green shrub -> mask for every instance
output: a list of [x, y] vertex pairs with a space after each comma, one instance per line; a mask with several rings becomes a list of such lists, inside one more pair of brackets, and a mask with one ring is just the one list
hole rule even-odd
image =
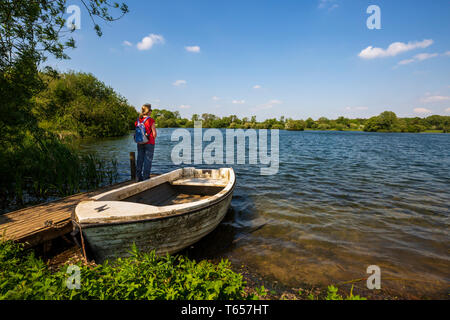
[[80, 289], [68, 289], [66, 285], [67, 280], [70, 275], [67, 271], [68, 266], [64, 266], [61, 270], [51, 273], [42, 260], [36, 258], [33, 253], [24, 251], [22, 246], [9, 242], [2, 242], [0, 246], [0, 300], [9, 299], [40, 299], [63, 300], [106, 299], [110, 300], [139, 299], [160, 299], [164, 300], [181, 299], [185, 300], [222, 299], [234, 299], [253, 298], [245, 295], [242, 275], [232, 272], [229, 261], [222, 261], [216, 265], [206, 261], [196, 262], [181, 256], [169, 256], [159, 257], [153, 252], [148, 253], [138, 252], [137, 247], [132, 248], [132, 256], [93, 267], [79, 265], [81, 284]]
[[347, 297], [343, 298], [342, 296], [338, 294], [338, 288], [331, 285], [332, 286], [328, 286], [328, 288], [327, 295], [325, 299], [328, 300], [366, 300], [366, 298], [361, 297], [358, 295], [353, 295], [353, 285], [350, 292], [350, 293]]
[[[344, 297], [338, 293], [338, 288], [332, 285], [331, 285], [327, 287], [327, 291], [325, 292], [320, 292], [317, 294], [309, 293], [306, 297], [307, 299], [312, 300], [322, 300], [320, 299], [327, 300], [367, 300], [367, 299], [358, 295], [353, 295], [353, 285], [350, 291], [349, 295], [348, 295]], [[302, 295], [303, 292], [300, 290], [298, 295]]]
[[82, 137], [100, 137], [123, 136], [133, 129], [138, 114], [134, 107], [128, 104], [127, 100], [93, 75], [80, 72], [68, 72], [52, 77], [43, 75], [47, 88], [34, 97], [34, 105], [33, 112], [38, 120], [41, 127], [48, 131], [58, 134], [70, 132]]

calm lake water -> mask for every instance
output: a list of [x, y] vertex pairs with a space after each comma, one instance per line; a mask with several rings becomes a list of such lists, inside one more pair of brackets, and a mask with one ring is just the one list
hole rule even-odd
[[[237, 174], [237, 183], [230, 212], [218, 229], [195, 246], [190, 253], [197, 258], [227, 258], [235, 265], [244, 265], [265, 278], [278, 282], [289, 288], [297, 288], [305, 284], [320, 285], [334, 284], [367, 277], [366, 270], [369, 265], [379, 265], [382, 273], [382, 288], [390, 294], [405, 297], [434, 297], [448, 299], [450, 279], [449, 234], [450, 190], [450, 134], [415, 134], [340, 132], [292, 132], [280, 131], [280, 166], [278, 174], [271, 176], [260, 176], [260, 165], [232, 165]], [[121, 180], [129, 179], [129, 152], [136, 148], [131, 135], [123, 138], [81, 142], [84, 151], [96, 151], [101, 157], [118, 159]], [[152, 173], [162, 173], [178, 168], [171, 160], [171, 150], [176, 143], [171, 141], [172, 129], [159, 129]], [[365, 281], [355, 283], [360, 288], [365, 288]]]

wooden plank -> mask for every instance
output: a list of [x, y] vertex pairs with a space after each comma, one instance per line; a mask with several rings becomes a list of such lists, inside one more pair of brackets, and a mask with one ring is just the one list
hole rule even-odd
[[26, 244], [26, 247], [34, 247], [40, 244], [44, 243], [62, 236], [71, 232], [72, 230], [72, 224], [70, 220], [61, 228], [55, 229], [51, 228], [47, 228], [43, 229], [38, 232], [22, 235], [21, 238], [15, 241], [21, 242]]
[[130, 164], [131, 176], [131, 180], [136, 180], [136, 165], [135, 152], [130, 152]]
[[228, 180], [224, 179], [199, 178], [189, 178], [185, 179], [179, 179], [172, 182], [173, 185], [177, 185], [196, 186], [211, 186], [224, 187], [228, 184]]
[[135, 181], [127, 181], [93, 191], [77, 194], [57, 200], [33, 206], [5, 214], [0, 216], [0, 236], [7, 240], [12, 240], [25, 243], [29, 246], [34, 246], [56, 238], [68, 233], [72, 230], [71, 219], [72, 211], [79, 202], [101, 193], [133, 183]]

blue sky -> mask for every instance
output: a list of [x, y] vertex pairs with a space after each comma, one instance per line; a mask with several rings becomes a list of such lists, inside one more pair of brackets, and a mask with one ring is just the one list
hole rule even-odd
[[[182, 116], [189, 117], [194, 113], [213, 113], [221, 116], [235, 114], [240, 117], [256, 115], [258, 119], [284, 116], [299, 119], [326, 117], [370, 117], [386, 110], [394, 111], [400, 116], [427, 116], [433, 114], [450, 115], [450, 1], [446, 0], [298, 0], [266, 1], [262, 0], [218, 1], [213, 0], [147, 1], [128, 0], [130, 13], [120, 20], [111, 24], [101, 23], [104, 35], [100, 38], [96, 36], [86, 11], [81, 12], [81, 29], [74, 32], [77, 48], [68, 52], [71, 57], [69, 61], [48, 60], [61, 71], [71, 70], [90, 72], [127, 98], [137, 108], [149, 101], [154, 107], [180, 111]], [[371, 15], [365, 12], [369, 5], [378, 5], [381, 10], [381, 30], [369, 30], [365, 21]]]

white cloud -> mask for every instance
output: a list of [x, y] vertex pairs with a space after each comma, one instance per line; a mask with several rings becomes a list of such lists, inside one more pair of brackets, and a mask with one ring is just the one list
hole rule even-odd
[[446, 52], [441, 54], [435, 53], [429, 54], [431, 53], [423, 53], [415, 55], [413, 58], [400, 61], [398, 64], [400, 65], [404, 65], [415, 62], [420, 61], [426, 60], [432, 58], [440, 56], [450, 56], [450, 51], [448, 51]]
[[150, 35], [145, 37], [137, 44], [137, 48], [140, 50], [148, 50], [152, 48], [155, 44], [164, 43], [165, 41], [162, 35], [150, 34]]
[[268, 108], [272, 108], [274, 106], [272, 105], [277, 105], [282, 104], [282, 101], [274, 99], [272, 100], [271, 100], [267, 103], [264, 105], [268, 107]]
[[334, 0], [319, 0], [318, 8], [321, 9], [328, 9], [328, 11], [330, 11], [340, 6], [334, 2], [336, 1]]
[[189, 105], [181, 105], [177, 108], [184, 109], [188, 109], [192, 107]]
[[125, 46], [129, 46], [130, 47], [134, 45], [130, 42], [125, 40], [125, 42], [124, 40], [122, 44]]
[[446, 109], [445, 110], [446, 113], [450, 113], [450, 108], [448, 108]]
[[414, 113], [419, 114], [427, 114], [432, 112], [431, 110], [424, 108], [416, 108], [412, 111], [414, 111]]
[[255, 85], [254, 84], [253, 89], [259, 89], [262, 87], [259, 85]]
[[233, 100], [232, 103], [235, 104], [245, 104], [245, 100]]
[[321, 9], [326, 7], [328, 1], [326, 0], [319, 0], [319, 3], [318, 8], [319, 8]]
[[179, 86], [188, 84], [187, 83], [187, 81], [185, 80], [176, 80], [173, 84], [175, 86]]
[[436, 53], [431, 53], [433, 54], [427, 53], [416, 54], [412, 59], [409, 59], [403, 60], [398, 63], [400, 65], [404, 65], [419, 61], [421, 61], [436, 57], [440, 54]]
[[220, 100], [220, 98], [216, 96], [214, 96], [213, 95], [212, 100], [216, 101]]
[[421, 61], [432, 58], [438, 56], [438, 54], [436, 53], [431, 54], [427, 53], [420, 53], [422, 54], [417, 54], [414, 58], [420, 61]]
[[328, 11], [331, 11], [339, 7], [339, 5], [338, 4], [335, 4], [331, 5], [328, 9]]
[[189, 52], [198, 53], [200, 52], [200, 47], [198, 46], [185, 46], [185, 50]]
[[426, 103], [435, 103], [439, 102], [448, 101], [450, 100], [450, 96], [445, 96], [435, 95], [433, 96], [429, 95], [421, 99], [421, 102]]
[[417, 42], [408, 42], [407, 44], [400, 42], [395, 42], [389, 45], [387, 49], [378, 48], [370, 46], [360, 52], [358, 56], [363, 59], [370, 59], [388, 57], [392, 57], [405, 52], [419, 48], [424, 48], [428, 47], [433, 44], [433, 40], [427, 39], [420, 42], [416, 41]]
[[274, 99], [273, 99], [269, 101], [268, 102], [261, 105], [257, 106], [254, 108], [252, 108], [252, 111], [265, 110], [273, 108], [275, 105], [279, 105], [283, 103], [282, 101]]
[[397, 64], [400, 65], [404, 65], [412, 63], [416, 61], [415, 59], [406, 59], [401, 61]]

